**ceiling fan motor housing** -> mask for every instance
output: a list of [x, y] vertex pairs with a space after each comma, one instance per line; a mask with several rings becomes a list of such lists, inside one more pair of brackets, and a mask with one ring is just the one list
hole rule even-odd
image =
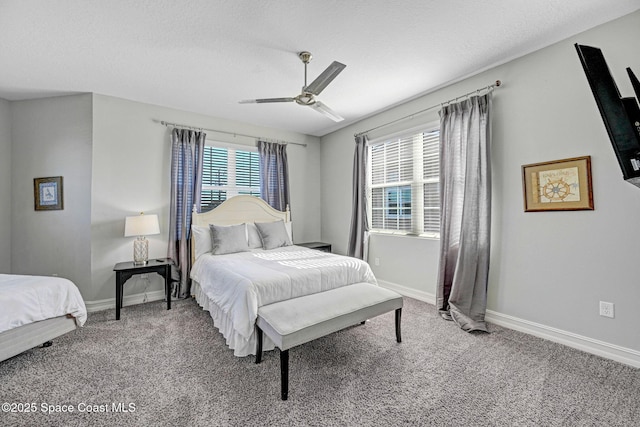
[[313, 105], [316, 101], [316, 100], [313, 94], [306, 92], [304, 92], [304, 87], [302, 93], [295, 97], [294, 96], [294, 100], [300, 105], [304, 105], [306, 106]]

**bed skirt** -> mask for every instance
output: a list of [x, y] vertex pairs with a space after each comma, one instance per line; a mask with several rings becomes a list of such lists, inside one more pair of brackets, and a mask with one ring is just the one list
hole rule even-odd
[[[256, 354], [257, 336], [255, 330], [248, 338], [239, 334], [233, 327], [233, 323], [229, 317], [216, 303], [211, 300], [201, 288], [197, 281], [192, 280], [191, 293], [201, 307], [205, 310], [209, 312], [213, 320], [214, 325], [225, 338], [227, 346], [234, 351], [234, 356], [243, 357]], [[263, 337], [263, 351], [273, 350], [275, 347], [274, 343], [266, 336]]]

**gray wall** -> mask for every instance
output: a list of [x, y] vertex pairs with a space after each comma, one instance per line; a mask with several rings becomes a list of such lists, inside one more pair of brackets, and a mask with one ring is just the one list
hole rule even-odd
[[[550, 334], [559, 329], [567, 340], [576, 335], [597, 343], [608, 343], [612, 352], [616, 345], [627, 349], [640, 360], [640, 334], [637, 327], [640, 323], [640, 286], [634, 267], [637, 262], [640, 231], [637, 218], [640, 212], [640, 189], [624, 182], [605, 129], [573, 45], [577, 43], [601, 47], [622, 93], [629, 96], [634, 94], [624, 69], [629, 66], [640, 74], [640, 57], [637, 46], [640, 35], [640, 11], [454, 84], [324, 137], [321, 142], [322, 190], [322, 239], [332, 243], [338, 252], [346, 253], [351, 201], [351, 178], [354, 134], [445, 101], [501, 79], [505, 85], [494, 92], [492, 161], [493, 165], [493, 235], [488, 308], [494, 316], [514, 320], [523, 325], [541, 326]], [[523, 212], [521, 165], [585, 155], [592, 156], [595, 211], [528, 213]], [[424, 300], [433, 300], [437, 275], [439, 241], [419, 238], [376, 235], [371, 238], [369, 259], [378, 278]], [[615, 303], [616, 316], [613, 320], [599, 316], [597, 303], [601, 300]], [[406, 123], [408, 127], [419, 121], [430, 122], [439, 118], [435, 109]]]
[[[291, 203], [294, 238], [298, 242], [320, 239], [320, 138], [199, 115], [192, 113], [95, 94], [93, 98], [93, 164], [91, 236], [92, 270], [92, 288], [86, 299], [96, 302], [114, 297], [115, 277], [112, 270], [115, 263], [132, 259], [133, 238], [123, 238], [125, 216], [134, 215], [142, 211], [159, 215], [161, 235], [149, 236], [151, 257], [165, 257], [167, 252], [170, 184], [170, 130], [153, 119], [293, 142], [306, 143], [307, 147], [288, 145], [287, 150], [290, 165]], [[163, 289], [161, 279], [155, 274], [149, 277], [151, 283], [133, 278], [125, 287], [125, 296]], [[254, 139], [207, 131], [207, 138], [247, 145], [255, 145]]]
[[[90, 231], [91, 207], [91, 152], [92, 130], [91, 94], [11, 102], [11, 119], [12, 137], [11, 164], [12, 195], [11, 274], [56, 275], [70, 279], [77, 285], [85, 298], [91, 284]], [[33, 181], [35, 177], [63, 176], [64, 209], [53, 211], [35, 211]]]
[[11, 160], [11, 138], [10, 115], [10, 102], [0, 98], [0, 201], [0, 273], [9, 273], [11, 260]]

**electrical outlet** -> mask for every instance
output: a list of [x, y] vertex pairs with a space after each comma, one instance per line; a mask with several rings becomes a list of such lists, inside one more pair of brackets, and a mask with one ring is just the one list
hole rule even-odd
[[379, 258], [376, 257], [374, 260], [374, 262], [375, 266], [379, 266], [380, 265], [380, 261]]
[[614, 303], [608, 302], [600, 301], [599, 309], [599, 313], [600, 315], [605, 317], [614, 318]]
[[148, 274], [144, 273], [140, 275], [140, 278], [144, 280], [147, 279], [148, 279], [149, 275], [148, 277]]

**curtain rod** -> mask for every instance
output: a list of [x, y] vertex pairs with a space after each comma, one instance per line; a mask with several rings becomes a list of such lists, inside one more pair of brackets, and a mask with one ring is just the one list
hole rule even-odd
[[454, 102], [461, 98], [464, 98], [477, 93], [484, 90], [490, 90], [494, 88], [502, 85], [502, 81], [497, 79], [495, 83], [457, 97], [416, 112], [411, 114], [375, 127], [362, 132], [357, 133], [353, 136], [358, 137], [364, 135], [374, 130], [377, 130], [406, 119], [412, 118], [416, 115], [429, 111], [440, 106]]
[[[267, 141], [273, 141], [280, 142], [280, 141], [269, 138], [258, 137], [256, 136], [239, 133], [218, 130], [192, 126], [188, 125], [173, 123], [162, 120], [162, 121], [157, 120], [153, 119], [154, 122], [158, 122], [163, 125], [166, 126], [181, 127], [194, 130], [203, 130], [231, 135], [235, 136], [233, 137], [239, 136], [257, 139]], [[304, 147], [308, 146], [306, 143], [302, 143], [283, 141], [280, 143], [298, 145]]]

